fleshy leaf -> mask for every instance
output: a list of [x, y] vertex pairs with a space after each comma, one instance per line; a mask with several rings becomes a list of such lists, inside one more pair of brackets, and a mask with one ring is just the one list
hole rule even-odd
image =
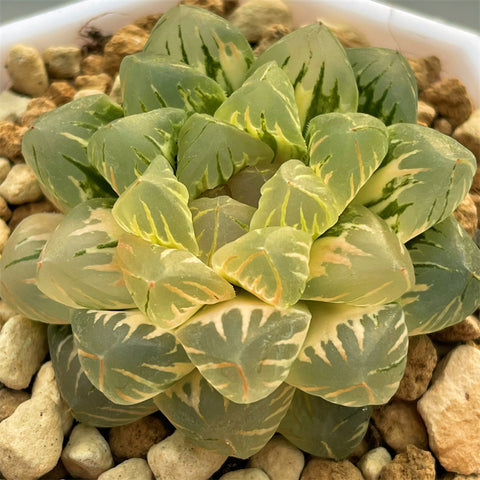
[[390, 145], [389, 150], [382, 164], [362, 188], [355, 199], [355, 203], [363, 204], [386, 221], [403, 242], [415, 237], [451, 214], [468, 192], [476, 169], [476, 159], [472, 153], [452, 138], [432, 129], [418, 125], [403, 123], [388, 127]]
[[291, 227], [269, 227], [250, 231], [241, 237], [225, 245], [216, 251], [212, 257], [213, 268], [226, 279], [250, 292], [268, 304], [284, 308], [294, 305], [301, 298], [308, 276], [308, 268], [309, 254], [312, 241], [309, 234]]
[[190, 209], [192, 213], [194, 230], [199, 247], [198, 257], [207, 265], [211, 265], [211, 258], [214, 252], [224, 245], [240, 237], [249, 231], [249, 224], [254, 211], [253, 207], [241, 203], [227, 196], [219, 196], [214, 198], [199, 198], [190, 202]]
[[306, 145], [302, 136], [300, 124], [292, 87], [287, 76], [275, 63], [272, 62], [261, 67], [237, 90], [221, 105], [215, 113], [216, 118], [233, 125], [266, 143], [275, 152], [275, 162], [280, 163], [292, 158], [303, 158], [306, 152]]
[[266, 304], [251, 295], [243, 293], [232, 300], [204, 308], [175, 331], [191, 360], [209, 383], [225, 397], [236, 403], [250, 403], [258, 401], [270, 395], [284, 380], [301, 347], [307, 333], [310, 317], [310, 313], [304, 305], [298, 304], [288, 309], [280, 310]]
[[313, 396], [296, 389], [292, 402], [278, 429], [278, 431], [297, 447], [306, 452], [319, 457], [339, 460], [348, 457], [360, 443], [367, 430], [372, 410], [372, 406], [356, 407], [347, 407], [328, 402], [319, 397]]
[[71, 330], [70, 325], [50, 325], [48, 329], [49, 349], [55, 375], [55, 379], [62, 397], [65, 401], [76, 420], [86, 425], [105, 428], [128, 424], [159, 410], [152, 399], [133, 405], [119, 405], [112, 402], [91, 384], [81, 366]]
[[170, 58], [142, 52], [127, 56], [122, 61], [119, 71], [122, 91], [124, 108], [127, 115], [142, 113], [159, 108], [170, 107], [182, 109], [188, 112], [196, 112], [213, 114], [218, 107], [226, 98], [223, 90], [215, 81], [191, 67], [182, 63], [174, 63]]
[[46, 243], [39, 259], [37, 274], [37, 283], [41, 291], [54, 300], [74, 308], [90, 308], [114, 310], [135, 307], [124, 283], [122, 273], [114, 257], [118, 239], [124, 233], [114, 220], [111, 211], [114, 199], [92, 199], [78, 205], [68, 212]]
[[157, 244], [167, 247], [185, 249], [195, 254], [199, 251], [194, 232], [191, 213], [188, 204], [188, 193], [185, 186], [177, 180], [165, 158], [160, 156], [154, 160], [140, 178], [133, 183], [117, 200], [113, 208], [113, 215], [116, 221], [125, 231]]
[[388, 150], [388, 140], [387, 129], [381, 121], [369, 115], [358, 113], [330, 113], [315, 117], [310, 121], [307, 133], [309, 156], [309, 165], [328, 187], [332, 192], [341, 211], [350, 203], [363, 185], [380, 165]]
[[117, 311], [77, 310], [72, 319], [72, 329], [80, 363], [85, 373], [94, 386], [113, 402], [120, 405], [138, 404], [152, 398], [192, 371], [194, 367], [189, 360], [184, 349], [172, 333], [150, 323], [144, 315], [137, 310]]
[[440, 223], [434, 226], [413, 240], [406, 244], [413, 262], [415, 272], [416, 284], [411, 291], [405, 293], [399, 301], [402, 305], [405, 313], [405, 318], [410, 335], [426, 334], [441, 330], [462, 321], [476, 310], [480, 304], [480, 250], [452, 215]]
[[153, 244], [132, 235], [125, 235], [121, 239], [117, 248], [117, 259], [123, 271], [125, 282], [137, 306], [149, 319], [154, 324], [166, 329], [175, 328], [186, 320], [205, 304], [212, 304], [226, 300], [236, 296], [233, 287], [210, 268], [192, 254], [184, 250], [172, 249]]
[[70, 323], [70, 317], [73, 309], [53, 300], [47, 296], [38, 288], [36, 280], [37, 262], [44, 245], [63, 218], [63, 214], [49, 213], [37, 213], [26, 217], [14, 230], [10, 236], [3, 250], [0, 260], [0, 297], [15, 311], [30, 319], [47, 323], [58, 324]]
[[178, 143], [178, 155], [177, 178], [187, 187], [191, 199], [195, 198], [205, 191], [224, 184], [237, 172], [249, 165], [254, 165], [260, 162], [270, 162], [273, 158], [273, 152], [268, 145], [233, 126], [205, 114], [193, 114], [185, 123], [180, 132]]
[[266, 181], [262, 188], [258, 208], [253, 215], [250, 225], [251, 229], [276, 226], [290, 226], [306, 232], [314, 239], [323, 233], [337, 221], [339, 213], [335, 198], [328, 186], [317, 176], [313, 170], [298, 160], [290, 160], [281, 165], [273, 177]]
[[153, 29], [143, 51], [153, 54], [167, 55], [173, 60], [180, 61], [190, 65], [219, 83], [228, 94], [241, 85], [253, 60], [253, 53], [247, 40], [231, 23], [205, 9], [187, 5], [178, 5], [171, 8], [162, 16]]
[[87, 156], [87, 145], [90, 137], [101, 127], [123, 116], [123, 111], [120, 106], [112, 102], [106, 94], [88, 96], [74, 100], [62, 106], [43, 114], [24, 135], [22, 145], [22, 153], [27, 163], [34, 171], [43, 191], [50, 201], [62, 211], [67, 211], [76, 205], [88, 199], [97, 197], [116, 196], [109, 184], [89, 162]]
[[259, 451], [274, 434], [281, 420], [284, 416], [290, 404], [295, 390], [284, 383], [267, 397], [262, 400], [248, 404], [239, 404], [232, 402], [225, 398], [219, 393], [195, 370], [172, 387], [154, 399], [158, 407], [174, 426], [179, 429], [194, 442], [204, 448], [214, 450], [225, 455], [229, 455], [241, 458], [247, 458]]
[[374, 47], [361, 47], [357, 48], [350, 48], [345, 51], [354, 71], [359, 92], [359, 98], [358, 111], [369, 114], [383, 121], [387, 126], [397, 123], [417, 123], [417, 83], [413, 72], [408, 62], [400, 52], [386, 48]]
[[408, 334], [402, 309], [398, 303], [378, 306], [358, 307], [342, 304], [311, 302], [309, 306], [312, 316], [309, 332], [300, 353], [291, 368], [286, 382], [312, 395], [319, 396], [328, 401], [345, 406], [357, 407], [384, 404], [394, 395], [404, 372], [408, 345]]
[[397, 299], [414, 285], [415, 279], [412, 262], [406, 248], [383, 220], [363, 206], [349, 206], [344, 212], [335, 226], [314, 242], [310, 254], [310, 275], [302, 299], [346, 303], [357, 305], [375, 305], [392, 302]]
[[87, 151], [90, 163], [98, 169], [116, 192], [120, 194], [143, 173], [156, 156], [163, 155], [174, 169], [177, 151], [177, 139], [179, 130], [185, 118], [185, 112], [179, 109], [169, 108], [162, 108], [145, 113], [129, 116], [116, 120], [96, 131], [89, 141]]
[[353, 112], [357, 111], [358, 93], [354, 73], [348, 61], [345, 51], [337, 39], [325, 25], [319, 22], [300, 28], [285, 36], [275, 43], [257, 58], [252, 67], [253, 70], [266, 63], [274, 61], [285, 71], [294, 88], [295, 100], [298, 107], [300, 121], [302, 128], [313, 118], [318, 115], [335, 111], [346, 112]]

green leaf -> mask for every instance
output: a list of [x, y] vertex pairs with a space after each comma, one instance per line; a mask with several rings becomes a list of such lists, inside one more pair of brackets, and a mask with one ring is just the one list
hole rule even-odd
[[252, 71], [268, 62], [275, 61], [285, 71], [294, 89], [295, 100], [297, 104], [302, 128], [306, 126], [311, 119], [318, 115], [335, 111], [346, 112], [353, 112], [357, 111], [358, 92], [353, 71], [348, 61], [345, 51], [337, 39], [327, 27], [319, 22], [298, 29], [280, 39], [257, 58], [252, 67]]
[[274, 434], [281, 420], [289, 407], [294, 392], [293, 388], [285, 384], [280, 385], [276, 390], [263, 400], [248, 404], [238, 404], [230, 401], [217, 392], [200, 374], [196, 369], [192, 373], [182, 379], [175, 385], [155, 398], [155, 402], [166, 417], [189, 438], [201, 447], [239, 458], [247, 458], [259, 451]]
[[480, 250], [453, 216], [449, 216], [444, 220], [406, 244], [413, 262], [415, 273], [416, 285], [399, 300], [404, 309], [406, 322], [410, 335], [417, 335], [431, 333], [448, 327], [462, 321], [476, 310], [480, 304]]
[[316, 117], [311, 120], [308, 127], [307, 136], [309, 156], [309, 165], [331, 191], [341, 211], [350, 203], [367, 180], [380, 165], [388, 150], [388, 140], [387, 129], [381, 121], [369, 115], [358, 113], [328, 113]]
[[261, 67], [237, 90], [221, 105], [215, 113], [215, 117], [233, 125], [266, 143], [275, 152], [275, 162], [280, 163], [292, 158], [303, 158], [306, 152], [306, 146], [301, 132], [301, 128], [292, 87], [287, 76], [275, 63], [272, 62]]
[[412, 262], [406, 248], [383, 220], [363, 206], [350, 206], [344, 211], [336, 225], [313, 243], [309, 263], [310, 275], [302, 299], [346, 303], [357, 305], [377, 305], [391, 302], [397, 299], [414, 285], [415, 279]]
[[386, 221], [403, 242], [415, 237], [451, 214], [468, 192], [476, 169], [476, 159], [471, 152], [453, 139], [435, 130], [423, 126], [404, 123], [388, 127], [390, 145], [389, 150], [382, 164], [362, 188], [355, 199], [355, 203], [363, 204]]
[[191, 199], [195, 198], [205, 191], [224, 184], [236, 173], [248, 165], [254, 165], [260, 162], [270, 162], [273, 158], [273, 152], [269, 146], [259, 140], [231, 125], [204, 114], [193, 114], [185, 123], [180, 132], [178, 143], [178, 159], [177, 178], [187, 187]]
[[309, 234], [291, 227], [268, 227], [260, 229], [252, 230], [241, 237], [225, 245], [216, 251], [212, 257], [213, 268], [221, 275], [232, 283], [241, 287], [253, 294], [268, 304], [283, 308], [287, 308], [297, 303], [303, 293], [308, 275], [308, 266], [311, 238]]
[[363, 307], [357, 307], [344, 304], [334, 304], [314, 302], [308, 304], [312, 314], [310, 328], [301, 351], [292, 366], [286, 382], [308, 393], [337, 404], [352, 407], [385, 404], [394, 394], [404, 373], [408, 344], [407, 329], [401, 307], [397, 304]]
[[45, 244], [38, 263], [37, 280], [39, 289], [53, 300], [74, 308], [89, 308], [115, 310], [134, 307], [133, 301], [124, 284], [121, 270], [114, 258], [115, 250], [120, 236], [124, 233], [114, 220], [111, 211], [113, 199], [92, 199], [78, 205], [68, 212]]
[[49, 213], [36, 213], [25, 218], [14, 230], [10, 236], [3, 250], [0, 260], [0, 296], [12, 309], [30, 319], [47, 323], [59, 324], [70, 323], [70, 317], [73, 309], [53, 300], [47, 296], [38, 288], [36, 279], [37, 263], [44, 246], [54, 230], [63, 218], [63, 214]]
[[158, 410], [152, 399], [133, 405], [118, 405], [112, 402], [93, 386], [85, 374], [80, 364], [77, 349], [74, 344], [73, 334], [69, 325], [50, 325], [48, 329], [49, 350], [55, 374], [55, 379], [62, 397], [65, 401], [76, 420], [86, 425], [105, 428], [129, 424]]
[[153, 160], [160, 155], [166, 158], [174, 169], [176, 161], [178, 133], [185, 118], [185, 111], [168, 107], [145, 113], [133, 115], [116, 120], [101, 128], [94, 133], [88, 143], [87, 152], [90, 163], [98, 169], [116, 192], [120, 194], [143, 173]]
[[252, 296], [244, 293], [231, 300], [204, 308], [175, 331], [191, 360], [209, 383], [225, 397], [236, 403], [250, 403], [258, 401], [270, 395], [284, 380], [301, 347], [307, 333], [311, 313], [302, 303], [285, 310], [279, 310], [266, 304]]
[[173, 60], [180, 61], [189, 65], [218, 82], [226, 92], [230, 93], [241, 85], [253, 60], [253, 53], [247, 40], [231, 23], [205, 9], [187, 5], [178, 5], [169, 9], [159, 20], [152, 31], [144, 48], [145, 52], [158, 55], [167, 55]]
[[89, 138], [102, 126], [123, 116], [123, 111], [120, 106], [112, 102], [108, 95], [100, 94], [80, 98], [48, 112], [42, 115], [24, 135], [22, 145], [22, 153], [27, 163], [33, 170], [46, 196], [60, 211], [67, 211], [76, 205], [90, 198], [100, 197], [115, 196], [109, 184], [89, 162], [87, 156], [87, 146]]
[[314, 239], [331, 227], [337, 220], [340, 211], [336, 203], [336, 199], [327, 185], [317, 176], [313, 170], [298, 160], [289, 160], [280, 166], [276, 173], [262, 187], [258, 208], [253, 215], [250, 225], [251, 229], [276, 226], [290, 226], [308, 233]]
[[408, 62], [400, 52], [386, 48], [374, 47], [360, 47], [346, 49], [348, 58], [355, 74], [359, 92], [359, 100], [358, 111], [372, 115], [380, 119], [387, 125], [398, 123], [417, 123], [417, 83], [413, 72]]
[[172, 333], [150, 323], [143, 314], [137, 310], [117, 311], [77, 310], [72, 319], [72, 329], [80, 363], [85, 373], [94, 386], [113, 402], [120, 405], [138, 404], [147, 400], [165, 390], [195, 368], [189, 360], [184, 349]]
[[190, 209], [192, 213], [193, 225], [196, 237], [199, 247], [198, 257], [207, 265], [211, 265], [211, 259], [214, 252], [224, 245], [240, 237], [248, 232], [250, 221], [254, 211], [253, 207], [241, 203], [227, 196], [220, 196], [213, 198], [200, 198], [193, 200], [190, 204]]
[[122, 268], [126, 285], [129, 290], [136, 305], [149, 319], [154, 324], [167, 329], [175, 328], [186, 320], [205, 304], [212, 304], [233, 298], [235, 294], [232, 286], [192, 254], [184, 250], [172, 249], [149, 243], [135, 236], [126, 235], [121, 238], [117, 248], [117, 260]]
[[160, 108], [171, 107], [182, 109], [188, 112], [196, 112], [213, 114], [218, 107], [225, 99], [225, 93], [218, 83], [198, 71], [194, 68], [179, 62], [173, 62], [170, 58], [144, 52], [126, 56], [122, 61], [119, 72], [123, 99], [123, 105], [127, 115], [143, 113]]
[[178, 248], [188, 250], [195, 254], [199, 251], [193, 228], [192, 217], [188, 204], [188, 193], [186, 187], [175, 177], [167, 160], [160, 155], [152, 162], [141, 176], [121, 194], [113, 207], [113, 215], [116, 221], [125, 231], [138, 236], [153, 243], [172, 248]]
[[360, 443], [368, 428], [372, 407], [368, 406], [362, 407], [347, 407], [329, 402], [296, 389], [291, 405], [277, 431], [285, 436], [291, 443], [306, 452], [319, 457], [340, 460], [349, 456]]

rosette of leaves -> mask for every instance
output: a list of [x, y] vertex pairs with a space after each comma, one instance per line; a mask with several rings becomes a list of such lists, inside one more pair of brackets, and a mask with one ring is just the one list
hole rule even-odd
[[409, 335], [431, 332], [462, 320], [477, 307], [480, 297], [479, 249], [450, 216], [468, 190], [477, 165], [472, 154], [455, 141], [435, 131], [414, 125], [417, 97], [410, 66], [397, 52], [370, 48], [346, 52], [325, 25], [313, 24], [287, 35], [255, 59], [247, 40], [227, 21], [199, 8], [179, 5], [165, 13], [154, 28], [144, 52], [126, 57], [121, 66], [122, 108], [103, 96], [77, 100], [41, 117], [24, 137], [23, 152], [45, 191], [64, 213], [26, 222], [10, 238], [0, 265], [0, 291], [3, 299], [20, 312], [39, 321], [72, 325], [50, 326], [50, 351], [61, 393], [78, 419], [99, 426], [127, 423], [158, 408], [195, 443], [228, 455], [247, 457], [259, 450], [277, 430], [311, 455], [346, 458], [364, 436], [372, 406], [387, 402], [397, 390], [405, 366]]

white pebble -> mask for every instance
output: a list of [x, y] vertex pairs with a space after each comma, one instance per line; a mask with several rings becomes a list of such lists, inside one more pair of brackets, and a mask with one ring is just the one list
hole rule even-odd
[[121, 463], [115, 467], [106, 471], [99, 476], [97, 480], [153, 480], [153, 474], [145, 460], [140, 458], [131, 458]]
[[383, 447], [379, 447], [369, 451], [364, 455], [361, 458], [357, 464], [357, 466], [361, 471], [365, 479], [366, 480], [377, 480], [380, 478], [381, 470], [392, 461], [389, 451]]
[[109, 445], [97, 428], [88, 426], [81, 424], [77, 424], [71, 432], [69, 440], [62, 453], [62, 462], [69, 473], [75, 478], [90, 479], [95, 479], [102, 473], [113, 467], [113, 460]]
[[258, 468], [245, 468], [247, 469], [242, 469], [229, 472], [223, 475], [219, 480], [270, 480], [270, 477], [262, 470]]
[[30, 383], [33, 376], [39, 369], [48, 351], [47, 332], [46, 325], [39, 322], [32, 321], [19, 315], [15, 315], [6, 322], [0, 332], [0, 381], [8, 387], [17, 390], [26, 388]]
[[215, 451], [207, 450], [196, 445], [184, 436], [180, 430], [176, 430], [173, 434], [162, 441], [152, 446], [148, 452], [147, 457], [147, 461], [157, 480], [187, 479], [190, 480], [208, 480], [212, 474], [216, 472], [226, 460], [227, 456], [218, 454]]
[[20, 95], [10, 90], [5, 90], [0, 93], [0, 121], [10, 121], [15, 123], [20, 121], [21, 118], [26, 109], [29, 102], [31, 98], [26, 96]]
[[32, 169], [25, 163], [14, 164], [7, 176], [0, 186], [0, 195], [4, 197], [7, 202], [13, 205], [19, 205], [40, 200], [43, 195], [36, 177]]
[[76, 77], [80, 73], [81, 51], [79, 47], [71, 46], [57, 46], [48, 48], [43, 52], [42, 56], [49, 75], [52, 77], [60, 79], [68, 79]]
[[10, 227], [7, 224], [4, 220], [0, 218], [0, 253], [2, 253], [4, 249], [10, 235], [11, 231]]

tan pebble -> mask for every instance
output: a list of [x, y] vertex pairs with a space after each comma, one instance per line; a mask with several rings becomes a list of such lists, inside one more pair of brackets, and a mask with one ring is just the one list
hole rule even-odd
[[145, 44], [148, 38], [148, 32], [135, 25], [128, 25], [116, 31], [118, 32], [106, 43], [104, 51], [104, 71], [113, 76], [117, 74], [122, 60], [125, 56], [142, 51]]
[[243, 34], [249, 42], [256, 42], [260, 41], [266, 28], [272, 25], [279, 24], [284, 25], [288, 28], [293, 28], [293, 20], [291, 11], [288, 5], [284, 2], [280, 0], [249, 0], [237, 8], [231, 15], [229, 19]]
[[104, 92], [100, 90], [96, 89], [83, 89], [78, 91], [77, 91], [74, 96], [74, 100], [80, 98], [88, 96], [95, 95], [104, 94]]
[[441, 117], [437, 117], [434, 121], [433, 124], [433, 128], [443, 134], [446, 135], [450, 136], [453, 132], [453, 128], [450, 122], [446, 119]]
[[86, 56], [82, 59], [80, 64], [80, 68], [82, 75], [94, 75], [102, 73], [104, 68], [104, 59], [103, 55], [95, 54], [91, 54]]
[[439, 58], [435, 56], [426, 57], [409, 59], [407, 59], [416, 77], [418, 89], [420, 92], [434, 83], [440, 80], [441, 63]]
[[389, 451], [383, 447], [379, 447], [369, 451], [361, 458], [357, 464], [357, 466], [361, 471], [365, 480], [378, 480], [380, 476], [382, 469], [392, 461]]
[[81, 424], [77, 424], [72, 431], [70, 435], [69, 440], [62, 453], [62, 462], [69, 473], [75, 478], [90, 479], [95, 479], [102, 473], [113, 467], [114, 464], [108, 444], [97, 428], [88, 426]]
[[448, 472], [450, 473], [447, 473], [443, 476], [438, 479], [440, 480], [480, 480], [480, 474], [466, 475], [457, 474], [452, 472]]
[[151, 32], [151, 31], [160, 18], [161, 18], [162, 14], [158, 13], [160, 14], [152, 14], [140, 17], [135, 20], [133, 24], [146, 31], [147, 32]]
[[241, 469], [228, 472], [221, 476], [218, 480], [270, 480], [270, 477], [262, 470], [258, 468], [247, 468], [245, 469]]
[[0, 389], [0, 422], [12, 415], [18, 406], [24, 402], [30, 399], [30, 395], [27, 391], [23, 390], [15, 390], [4, 387]]
[[12, 212], [8, 206], [8, 205], [5, 199], [1, 196], [0, 197], [0, 219], [5, 220], [3, 221], [8, 222], [12, 215]]
[[45, 66], [38, 50], [32, 47], [20, 44], [17, 44], [12, 47], [8, 53], [6, 64], [7, 69], [12, 82], [12, 88], [17, 92], [32, 96], [39, 96], [43, 94], [48, 87], [48, 78]]
[[321, 18], [317, 20], [326, 25], [329, 29], [337, 38], [340, 42], [344, 48], [348, 48], [365, 47], [370, 45], [365, 35], [360, 31], [355, 29], [352, 25], [338, 24], [333, 24], [326, 22]]
[[140, 458], [132, 458], [121, 463], [115, 467], [106, 471], [99, 476], [97, 480], [153, 480], [153, 474], [146, 461]]
[[337, 461], [312, 457], [307, 463], [299, 480], [360, 480], [364, 480], [360, 470], [348, 460]]
[[435, 333], [429, 335], [430, 337], [436, 341], [448, 343], [452, 342], [466, 342], [475, 340], [480, 338], [480, 322], [478, 318], [473, 315], [469, 315], [465, 320], [457, 324]]
[[402, 400], [410, 401], [418, 399], [427, 389], [437, 362], [437, 354], [434, 346], [428, 335], [410, 336], [405, 372], [395, 396]]
[[62, 480], [67, 479], [69, 475], [63, 464], [63, 463], [60, 459], [57, 463], [54, 468], [45, 474], [41, 477], [40, 476], [40, 480]]
[[480, 163], [478, 163], [477, 166], [476, 172], [473, 179], [472, 184], [470, 191], [470, 193], [473, 193], [480, 194]]
[[0, 93], [0, 121], [18, 122], [26, 108], [28, 103], [32, 98], [22, 95], [16, 93], [11, 90], [5, 90]]
[[10, 235], [11, 231], [10, 227], [7, 224], [4, 219], [0, 219], [0, 253], [2, 253], [4, 249]]
[[471, 151], [476, 156], [477, 162], [480, 162], [480, 109], [476, 109], [466, 121], [456, 128], [453, 134], [453, 138], [455, 139]]
[[180, 2], [181, 4], [197, 6], [208, 10], [220, 16], [224, 16], [224, 7], [223, 0], [181, 0]]
[[417, 123], [425, 126], [430, 127], [435, 117], [436, 113], [435, 109], [430, 105], [420, 100], [418, 103], [417, 118]]
[[32, 99], [29, 103], [25, 112], [22, 117], [21, 121], [22, 125], [29, 127], [32, 125], [35, 120], [45, 113], [52, 110], [56, 108], [56, 104], [52, 101], [46, 97], [37, 97]]
[[430, 452], [418, 448], [413, 445], [408, 445], [405, 452], [396, 455], [392, 462], [385, 466], [380, 475], [380, 480], [436, 480], [435, 460]]
[[426, 88], [422, 93], [421, 99], [432, 105], [440, 115], [448, 120], [454, 128], [466, 121], [473, 112], [473, 103], [469, 96], [465, 85], [457, 78], [449, 78], [439, 81]]
[[77, 90], [71, 86], [68, 82], [62, 81], [58, 81], [51, 83], [45, 95], [49, 99], [54, 102], [56, 106], [60, 106], [72, 101]]
[[74, 82], [75, 86], [78, 90], [91, 89], [97, 90], [105, 93], [109, 91], [112, 85], [112, 79], [107, 73], [101, 73], [96, 75], [80, 75], [76, 78]]
[[282, 436], [278, 435], [272, 438], [260, 451], [251, 457], [248, 465], [255, 468], [259, 468], [266, 472], [271, 480], [297, 480], [304, 468], [305, 460], [303, 452], [293, 445]]
[[288, 26], [280, 24], [269, 25], [264, 31], [264, 34], [258, 43], [258, 44], [254, 50], [254, 55], [258, 56], [266, 50], [273, 44], [284, 36], [291, 32], [291, 28]]
[[0, 330], [7, 321], [12, 317], [18, 314], [17, 313], [17, 312], [10, 307], [4, 300], [0, 300]]
[[37, 179], [33, 171], [30, 166], [24, 163], [20, 163], [13, 166], [5, 179], [0, 185], [0, 195], [4, 197], [7, 202], [13, 205], [20, 205], [30, 202], [34, 202], [42, 198], [43, 194]]
[[0, 183], [4, 181], [8, 174], [11, 168], [11, 164], [8, 158], [2, 157], [0, 159]]
[[50, 77], [60, 79], [70, 79], [76, 77], [80, 72], [81, 51], [79, 47], [73, 46], [54, 46], [46, 49], [42, 55], [48, 73]]
[[478, 224], [477, 207], [471, 194], [467, 194], [453, 213], [454, 216], [457, 220], [462, 226], [471, 238], [474, 236]]
[[13, 230], [24, 218], [35, 213], [43, 213], [58, 212], [55, 206], [48, 200], [45, 198], [37, 202], [33, 202], [18, 206], [14, 210], [11, 218], [8, 223], [9, 227]]
[[233, 11], [237, 9], [239, 5], [239, 0], [223, 0], [225, 16], [230, 16], [233, 12]]
[[0, 123], [0, 157], [5, 157], [11, 160], [16, 160], [21, 154], [21, 145], [23, 136], [28, 128], [14, 124], [13, 122], [4, 121]]

